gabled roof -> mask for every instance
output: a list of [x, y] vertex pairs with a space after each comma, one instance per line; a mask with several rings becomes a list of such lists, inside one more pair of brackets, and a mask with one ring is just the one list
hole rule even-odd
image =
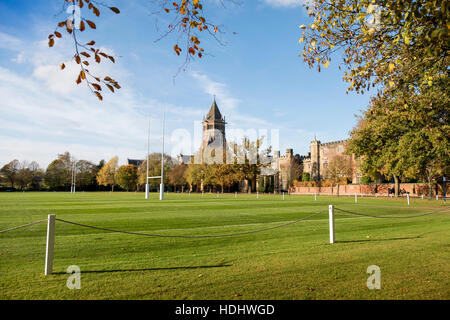
[[214, 100], [210, 109], [205, 119], [207, 121], [215, 121], [220, 122], [224, 121], [218, 107], [216, 102], [215, 99]]

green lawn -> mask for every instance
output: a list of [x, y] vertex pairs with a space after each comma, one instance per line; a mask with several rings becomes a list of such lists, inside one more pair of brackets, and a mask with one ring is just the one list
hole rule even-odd
[[[281, 228], [234, 237], [192, 239], [148, 237], [102, 231], [56, 222], [56, 236], [54, 269], [55, 275], [44, 276], [44, 264], [46, 223], [0, 234], [0, 299], [450, 299], [450, 205], [449, 210], [426, 216], [408, 219], [381, 219], [344, 215], [336, 212], [336, 244], [329, 244], [328, 213]], [[0, 193], [0, 230], [46, 218], [48, 214], [56, 214], [57, 218], [114, 229], [170, 235], [208, 235], [250, 231], [282, 224], [328, 208], [329, 203], [343, 209], [372, 215], [407, 216], [445, 208], [443, 201], [414, 199], [407, 205], [406, 200], [359, 198], [356, 204], [353, 197], [319, 197], [315, 202], [313, 196], [291, 196], [261, 195], [258, 201], [255, 195], [235, 195], [197, 194], [169, 194], [163, 202], [153, 193], [150, 200], [144, 200], [143, 193], [79, 193], [75, 194], [47, 192], [43, 193]], [[81, 270], [81, 290], [68, 290], [66, 268], [71, 265], [78, 265]], [[371, 265], [378, 265], [381, 270], [381, 290], [368, 290], [366, 268]]]

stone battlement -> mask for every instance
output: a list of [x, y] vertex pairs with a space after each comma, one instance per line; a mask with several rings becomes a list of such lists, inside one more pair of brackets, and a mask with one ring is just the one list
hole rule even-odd
[[348, 140], [347, 138], [346, 140], [341, 140], [329, 142], [319, 144], [322, 146], [324, 146], [335, 145], [347, 142]]

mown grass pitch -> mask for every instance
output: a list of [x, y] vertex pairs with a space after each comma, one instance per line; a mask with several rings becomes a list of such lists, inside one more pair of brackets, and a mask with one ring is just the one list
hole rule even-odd
[[[343, 215], [336, 212], [336, 244], [329, 244], [328, 213], [281, 228], [242, 236], [204, 239], [156, 238], [107, 232], [56, 222], [56, 235], [54, 275], [44, 276], [44, 264], [46, 223], [0, 234], [0, 299], [450, 299], [450, 210], [426, 216], [408, 219], [380, 219]], [[359, 198], [356, 204], [353, 197], [319, 197], [315, 202], [313, 196], [289, 196], [283, 201], [281, 195], [248, 195], [221, 195], [218, 199], [216, 194], [168, 194], [165, 201], [159, 201], [156, 194], [151, 194], [151, 200], [144, 200], [143, 193], [79, 193], [75, 194], [46, 192], [42, 193], [0, 193], [0, 230], [46, 218], [48, 214], [56, 214], [57, 218], [96, 226], [129, 231], [177, 235], [220, 234], [254, 230], [286, 223], [328, 208], [330, 203], [340, 208], [373, 215], [406, 216], [442, 209], [445, 205], [442, 201], [414, 199], [407, 205], [406, 200]], [[65, 286], [68, 276], [65, 272], [69, 265], [78, 265], [81, 270], [81, 290], [70, 290]], [[378, 265], [381, 270], [381, 290], [369, 290], [366, 286], [368, 275], [366, 271], [369, 265]]]

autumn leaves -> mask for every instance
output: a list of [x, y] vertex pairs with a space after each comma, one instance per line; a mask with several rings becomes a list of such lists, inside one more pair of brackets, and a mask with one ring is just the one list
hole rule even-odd
[[[75, 46], [75, 54], [73, 59], [80, 67], [80, 71], [75, 81], [77, 85], [85, 81], [92, 93], [96, 95], [99, 100], [104, 100], [101, 94], [102, 86], [106, 86], [111, 92], [121, 88], [117, 81], [108, 76], [103, 78], [92, 75], [87, 67], [94, 62], [98, 64], [102, 63], [102, 57], [115, 63], [114, 57], [95, 47], [96, 42], [92, 40], [84, 44], [77, 39], [76, 31], [77, 29], [81, 32], [85, 31], [87, 25], [92, 29], [96, 29], [96, 24], [92, 21], [85, 18], [81, 17], [80, 9], [86, 5], [95, 17], [100, 17], [100, 9], [94, 5], [102, 6], [108, 8], [115, 13], [119, 14], [120, 10], [114, 7], [110, 7], [92, 0], [64, 0], [66, 10], [72, 15], [66, 21], [62, 21], [57, 24], [57, 28], [64, 28], [67, 33], [72, 36]], [[55, 38], [62, 38], [62, 33], [55, 29], [54, 33], [49, 35], [48, 47], [53, 47], [55, 43]], [[64, 70], [66, 65], [62, 62], [59, 69]]]

